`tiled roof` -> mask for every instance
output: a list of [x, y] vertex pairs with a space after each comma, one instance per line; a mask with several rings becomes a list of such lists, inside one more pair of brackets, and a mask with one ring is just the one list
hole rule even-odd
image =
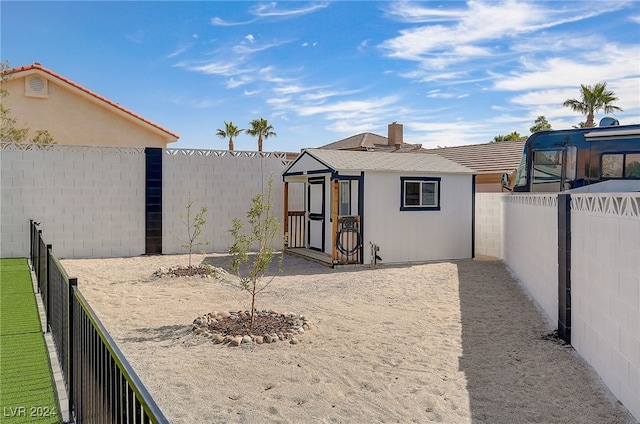
[[496, 173], [511, 172], [518, 167], [525, 141], [509, 141], [432, 149], [423, 149], [420, 144], [403, 143], [401, 148], [396, 150], [394, 146], [388, 146], [388, 138], [372, 133], [362, 133], [319, 147], [319, 149], [327, 150], [356, 150], [363, 151], [369, 148], [376, 152], [436, 154], [470, 168], [479, 173]]
[[363, 150], [372, 149], [373, 151], [386, 152], [405, 153], [420, 149], [422, 145], [416, 144], [403, 143], [400, 149], [395, 149], [395, 146], [390, 146], [388, 143], [388, 138], [374, 133], [365, 132], [334, 142], [319, 147], [319, 149], [338, 150]]
[[350, 151], [345, 150], [307, 149], [304, 151], [336, 171], [388, 171], [411, 172], [474, 174], [474, 170], [435, 154], [422, 155], [406, 154], [401, 155], [383, 152]]
[[179, 135], [167, 129], [116, 103], [72, 81], [67, 78], [48, 69], [37, 63], [34, 64], [13, 69], [7, 72], [16, 75], [14, 74], [35, 70], [43, 72], [65, 83], [94, 97], [99, 100], [128, 114], [135, 118], [164, 132], [174, 138], [178, 139]]
[[420, 153], [436, 154], [473, 169], [479, 173], [494, 173], [511, 172], [518, 168], [525, 141], [505, 141], [501, 142], [496, 142], [453, 147], [447, 147], [432, 149], [421, 149]]

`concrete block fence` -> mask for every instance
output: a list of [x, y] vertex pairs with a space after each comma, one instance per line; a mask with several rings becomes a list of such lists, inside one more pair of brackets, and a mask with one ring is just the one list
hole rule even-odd
[[[565, 335], [577, 352], [590, 364], [610, 390], [627, 408], [636, 420], [640, 420], [640, 193], [590, 193], [584, 194], [507, 195], [502, 197], [502, 219], [503, 259], [561, 335]], [[562, 210], [568, 200], [569, 204], [566, 212]]]
[[480, 255], [502, 258], [502, 209], [503, 205], [502, 198], [505, 194], [501, 193], [475, 193], [475, 254]]
[[40, 222], [49, 240], [55, 240], [57, 252], [63, 257], [109, 257], [138, 255], [144, 253], [145, 233], [144, 219], [145, 213], [144, 149], [106, 148], [48, 147], [44, 150], [8, 144], [0, 147], [0, 235], [0, 256], [5, 257], [27, 257], [29, 250], [29, 219]]
[[[91, 258], [133, 256], [149, 253], [149, 247], [160, 240], [162, 254], [186, 252], [181, 246], [186, 235], [186, 228], [179, 216], [185, 213], [190, 193], [193, 200], [195, 213], [203, 206], [208, 207], [205, 228], [200, 240], [211, 242], [197, 249], [207, 252], [226, 252], [231, 242], [228, 232], [234, 217], [244, 218], [254, 196], [266, 188], [268, 177], [274, 175], [273, 212], [281, 223], [283, 212], [283, 186], [281, 174], [287, 164], [284, 153], [173, 149], [160, 150], [161, 170], [151, 166], [151, 179], [161, 184], [150, 186], [147, 165], [150, 149], [71, 146], [56, 145], [44, 146], [3, 143], [0, 147], [0, 235], [0, 257], [27, 257], [29, 250], [29, 220], [34, 219], [54, 243], [59, 258]], [[148, 200], [161, 199], [160, 210], [154, 211]], [[160, 224], [158, 234], [148, 228], [150, 222]]]
[[[207, 245], [199, 247], [197, 251], [203, 250], [209, 252], [226, 252], [233, 241], [229, 233], [233, 218], [243, 218], [252, 205], [252, 198], [257, 194], [266, 192], [269, 177], [273, 176], [273, 188], [272, 195], [273, 213], [282, 225], [284, 191], [281, 174], [287, 164], [282, 155], [253, 155], [233, 156], [214, 151], [167, 149], [163, 159], [163, 186], [162, 235], [163, 245], [162, 252], [168, 254], [184, 252], [182, 246], [186, 237], [186, 227], [181, 219], [181, 215], [186, 216], [186, 207], [190, 195], [193, 200], [192, 214], [197, 213], [203, 206], [207, 207], [205, 231], [199, 240], [211, 242]], [[276, 246], [282, 249], [282, 242]]]
[[571, 194], [571, 343], [578, 353], [590, 363], [613, 393], [629, 410], [636, 419], [640, 422], [640, 193], [626, 193], [622, 194]]
[[553, 194], [539, 195], [511, 195], [503, 197], [503, 222], [502, 233], [504, 238], [503, 253], [503, 258], [511, 270], [515, 273], [522, 284], [533, 297], [545, 313], [550, 323], [554, 325], [558, 322], [558, 239], [557, 214], [557, 195]]

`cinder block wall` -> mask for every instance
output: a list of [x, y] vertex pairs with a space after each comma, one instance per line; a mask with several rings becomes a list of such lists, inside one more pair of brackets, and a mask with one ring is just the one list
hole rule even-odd
[[70, 150], [17, 150], [0, 149], [1, 210], [0, 231], [0, 257], [27, 257], [29, 253], [29, 219], [40, 222], [47, 241], [55, 244], [54, 249], [57, 257], [109, 257], [138, 255], [144, 253], [144, 162], [144, 151], [140, 149], [116, 149], [106, 148], [84, 149], [79, 148]]
[[636, 193], [610, 195], [588, 194], [582, 195], [572, 194], [571, 222], [572, 240], [571, 248], [572, 344], [581, 356], [589, 362], [618, 399], [626, 406], [636, 419], [640, 420], [640, 196]]
[[505, 195], [504, 193], [475, 193], [475, 253], [478, 255], [484, 255], [502, 259], [502, 200]]
[[[40, 222], [46, 241], [53, 244], [55, 255], [60, 258], [89, 258], [135, 256], [145, 254], [145, 149], [132, 149], [54, 145], [41, 150], [31, 145], [27, 151], [16, 145], [4, 145], [0, 150], [1, 208], [0, 233], [0, 257], [27, 257], [29, 253], [29, 219]], [[244, 219], [255, 195], [266, 189], [269, 176], [273, 174], [273, 213], [281, 226], [283, 215], [283, 184], [281, 174], [287, 163], [282, 154], [238, 152], [234, 155], [221, 151], [167, 149], [163, 156], [163, 253], [185, 253], [186, 228], [179, 216], [185, 214], [190, 192], [195, 202], [191, 212], [196, 214], [202, 205], [208, 208], [204, 233], [197, 241], [210, 241], [210, 245], [197, 247], [196, 251], [226, 252], [233, 241], [228, 232], [235, 217]], [[303, 198], [302, 187], [289, 194], [295, 198]]]
[[[246, 214], [252, 205], [252, 198], [257, 194], [262, 193], [266, 194], [268, 178], [273, 175], [272, 207], [274, 215], [281, 226], [283, 213], [283, 184], [281, 174], [285, 167], [282, 159], [257, 156], [252, 157], [218, 156], [202, 156], [187, 150], [181, 151], [171, 149], [174, 154], [165, 154], [163, 160], [163, 253], [169, 254], [187, 252], [182, 246], [187, 238], [186, 227], [180, 216], [186, 217], [186, 207], [190, 195], [194, 202], [191, 213], [195, 215], [203, 206], [207, 207], [206, 220], [203, 233], [196, 241], [211, 243], [196, 247], [196, 252], [226, 252], [233, 242], [228, 230], [231, 228], [233, 218], [241, 218], [246, 225]], [[282, 244], [280, 239], [276, 246], [281, 249]]]
[[550, 324], [556, 327], [558, 319], [558, 252], [557, 197], [555, 193], [545, 195], [512, 195], [504, 197], [503, 222], [503, 254], [505, 262], [518, 278], [546, 314]]

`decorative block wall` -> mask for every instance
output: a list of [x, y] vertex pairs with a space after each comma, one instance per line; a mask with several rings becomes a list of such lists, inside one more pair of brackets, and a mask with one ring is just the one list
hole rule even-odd
[[618, 399], [629, 409], [636, 419], [640, 420], [640, 193], [612, 194], [571, 194], [572, 246], [572, 344], [581, 356], [589, 362]]

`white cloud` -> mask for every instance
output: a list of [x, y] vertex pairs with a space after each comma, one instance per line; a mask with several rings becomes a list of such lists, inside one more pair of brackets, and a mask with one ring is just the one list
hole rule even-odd
[[363, 100], [356, 100], [337, 102], [329, 104], [303, 106], [295, 105], [295, 111], [301, 116], [307, 116], [321, 114], [325, 114], [331, 119], [338, 119], [351, 118], [365, 116], [372, 113], [374, 111], [378, 111], [392, 105], [397, 102], [398, 98], [394, 96], [387, 96], [387, 97]]
[[300, 99], [306, 101], [313, 101], [324, 100], [332, 97], [345, 96], [360, 93], [362, 90], [353, 89], [355, 90], [333, 91], [325, 91], [321, 90], [313, 93], [308, 93], [301, 96]]
[[255, 77], [251, 75], [241, 75], [239, 76], [231, 77], [226, 83], [226, 87], [229, 88], [235, 88], [244, 85], [249, 84], [255, 81]]
[[403, 1], [397, 2], [390, 2], [386, 11], [388, 16], [398, 19], [403, 22], [419, 23], [451, 21], [460, 18], [464, 13], [463, 11], [454, 9], [452, 10], [446, 9], [442, 9], [442, 6], [438, 6], [438, 9], [426, 8], [415, 3]]
[[[304, 3], [304, 7], [286, 9], [284, 8], [278, 8], [278, 4], [275, 2], [270, 2], [256, 5], [249, 9], [249, 13], [255, 16], [254, 18], [244, 21], [233, 22], [227, 21], [219, 17], [215, 17], [211, 18], [210, 23], [215, 26], [233, 26], [248, 25], [262, 19], [271, 18], [289, 18], [299, 16], [317, 11], [325, 8], [329, 6], [329, 2], [309, 3]], [[238, 4], [242, 4], [240, 1]]]
[[166, 58], [172, 58], [180, 55], [188, 50], [192, 47], [192, 44], [183, 44], [167, 55]]
[[[318, 10], [326, 8], [329, 4], [328, 2], [310, 3], [303, 3], [304, 6], [296, 8], [284, 9], [286, 8], [279, 8], [277, 1], [264, 4], [260, 4], [254, 7], [249, 11], [253, 14], [260, 17], [289, 17], [298, 16], [314, 12]], [[294, 3], [286, 3], [289, 5]]]
[[579, 84], [591, 84], [602, 81], [611, 82], [618, 79], [638, 76], [640, 72], [638, 68], [637, 47], [623, 47], [609, 46], [609, 48], [595, 54], [590, 52], [572, 59], [557, 57], [552, 57], [542, 61], [532, 61], [523, 59], [521, 68], [510, 75], [504, 75], [496, 76], [495, 88], [503, 90], [511, 90], [516, 91], [555, 87], [579, 87]]
[[253, 36], [247, 36], [243, 42], [233, 47], [233, 52], [242, 55], [263, 51], [289, 43], [289, 41], [278, 41], [270, 43], [261, 44], [257, 44]]
[[243, 72], [237, 69], [238, 64], [233, 62], [223, 62], [214, 62], [203, 65], [191, 66], [186, 67], [193, 71], [211, 75], [218, 75], [229, 76], [236, 75]]
[[569, 98], [576, 97], [578, 94], [578, 88], [572, 89], [566, 88], [564, 89], [556, 89], [532, 91], [517, 96], [512, 98], [511, 102], [518, 105], [529, 106], [556, 105], [561, 104]]
[[430, 98], [449, 99], [453, 98], [456, 96], [454, 94], [441, 92], [441, 90], [431, 90], [433, 91], [427, 93], [426, 97]]
[[502, 2], [476, 1], [468, 1], [465, 8], [436, 9], [426, 6], [432, 3], [415, 3], [399, 2], [394, 4], [389, 13], [393, 16], [399, 17], [401, 21], [421, 24], [427, 22], [442, 22], [437, 24], [420, 25], [400, 31], [400, 35], [385, 41], [379, 45], [390, 57], [420, 62], [423, 69], [444, 69], [451, 65], [498, 53], [496, 43], [511, 40], [518, 35], [534, 33], [569, 22], [574, 22], [622, 7], [625, 3], [609, 2], [605, 5], [597, 3], [578, 3], [572, 2], [570, 6], [556, 7], [554, 3], [535, 3], [512, 0], [507, 0]]
[[295, 94], [307, 91], [314, 89], [315, 88], [300, 86], [302, 85], [293, 84], [289, 85], [278, 86], [273, 88], [273, 92], [278, 95], [284, 95]]
[[267, 103], [275, 106], [284, 105], [285, 105], [291, 102], [291, 98], [289, 97], [281, 97], [277, 98], [268, 98]]

